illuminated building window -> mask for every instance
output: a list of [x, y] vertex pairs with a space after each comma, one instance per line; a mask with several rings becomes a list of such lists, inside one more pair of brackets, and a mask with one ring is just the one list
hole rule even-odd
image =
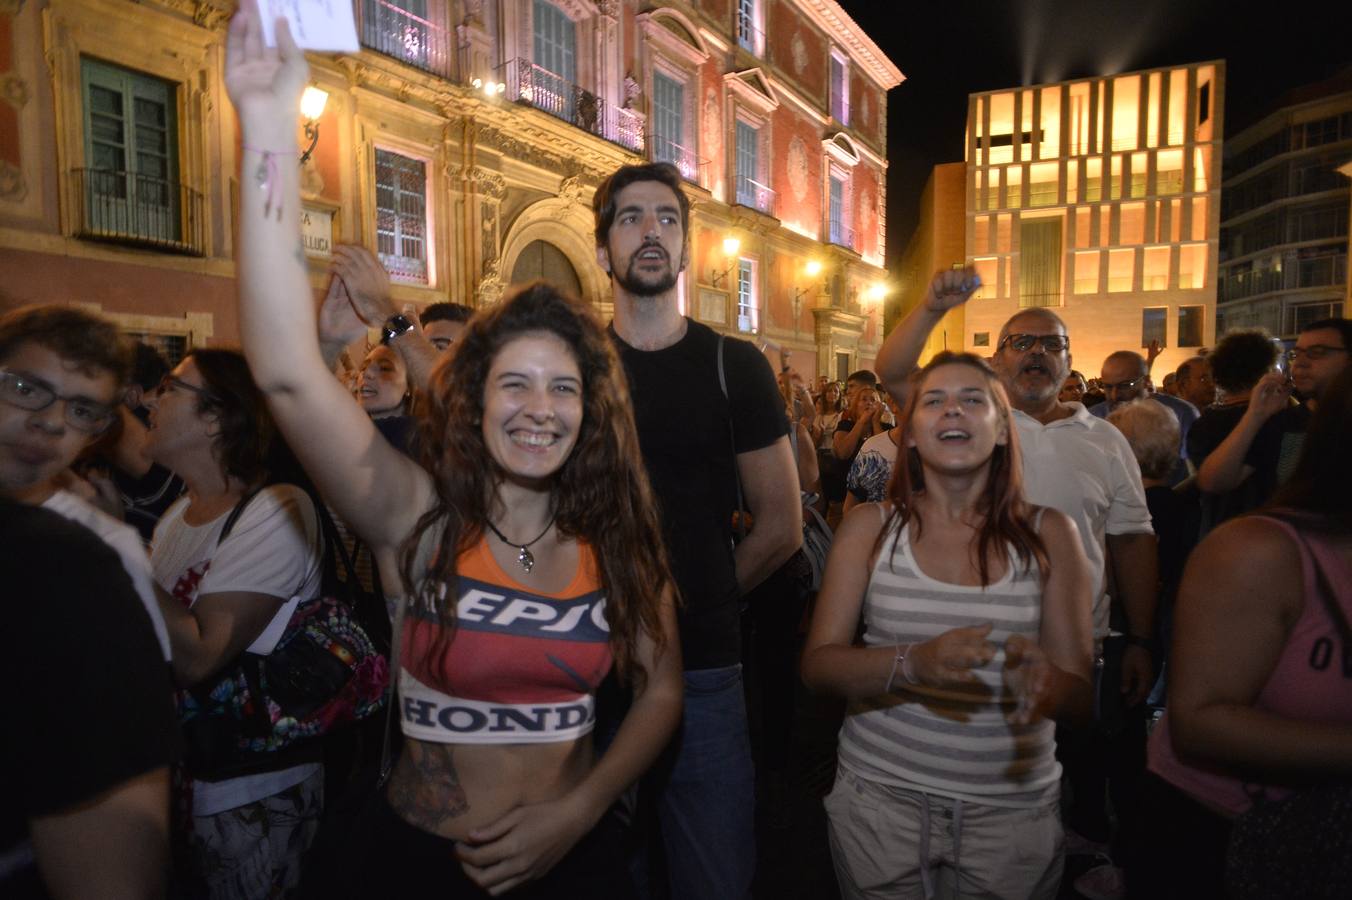
[[764, 37], [762, 13], [760, 0], [737, 0], [737, 37], [739, 46], [759, 56], [764, 53]]
[[1169, 71], [1169, 93], [1167, 143], [1172, 146], [1182, 145], [1185, 141], [1186, 133], [1185, 121], [1187, 104], [1187, 72], [1184, 68]]
[[563, 83], [556, 88], [561, 95], [566, 94], [565, 86], [570, 89], [576, 82], [576, 25], [562, 10], [545, 0], [534, 0], [532, 21], [533, 27], [533, 63], [559, 79]]
[[999, 260], [993, 258], [978, 258], [973, 260], [973, 267], [976, 271], [981, 281], [981, 286], [973, 296], [973, 299], [980, 299], [993, 298], [999, 296], [998, 289], [998, 272]]
[[1181, 241], [1181, 201], [1177, 200], [1170, 201], [1170, 223], [1168, 240], [1175, 243]]
[[1120, 248], [1108, 250], [1108, 293], [1130, 292], [1133, 288], [1133, 280], [1136, 250], [1132, 248]]
[[361, 43], [383, 54], [400, 60], [422, 70], [447, 77], [451, 76], [450, 40], [440, 13], [444, 6], [430, 11], [427, 0], [363, 0], [361, 7]]
[[686, 180], [695, 180], [698, 176], [698, 162], [691, 140], [687, 139], [685, 125], [686, 114], [685, 83], [663, 72], [653, 71], [651, 149], [654, 161], [669, 162], [676, 166]]
[[1078, 295], [1093, 294], [1098, 293], [1101, 261], [1101, 251], [1094, 250], [1085, 252], [1076, 252], [1073, 259], [1074, 269], [1074, 281], [1073, 285], [1074, 293]]
[[1008, 214], [997, 215], [996, 252], [1001, 253], [1009, 253], [1011, 249], [1012, 216]]
[[1183, 244], [1180, 248], [1179, 277], [1179, 289], [1202, 289], [1205, 285], [1205, 278], [1208, 261], [1207, 244]]
[[1116, 150], [1128, 150], [1137, 148], [1139, 136], [1138, 130], [1140, 107], [1140, 75], [1113, 78], [1112, 119], [1112, 128], [1111, 149]]
[[830, 55], [830, 112], [832, 117], [843, 125], [848, 125], [850, 120], [849, 73], [847, 58], [833, 50]]
[[1183, 189], [1183, 155], [1182, 150], [1160, 150], [1156, 155], [1156, 172], [1154, 192], [1157, 195], [1169, 195], [1181, 193]]
[[179, 246], [183, 235], [184, 202], [193, 203], [196, 196], [178, 183], [178, 149], [176, 87], [172, 83], [126, 69], [86, 58], [81, 60], [84, 118], [85, 169], [75, 171], [76, 189], [81, 196], [83, 219], [76, 231], [90, 236], [161, 245]]
[[1111, 246], [1111, 207], [1106, 205], [1099, 208], [1099, 245], [1105, 247]]
[[1005, 208], [1018, 209], [1023, 205], [1022, 191], [1023, 183], [1022, 165], [1010, 165], [1005, 170], [1006, 193]]
[[1059, 166], [1057, 162], [1033, 163], [1029, 168], [1030, 177], [1028, 206], [1033, 207], [1051, 206], [1057, 204], [1058, 200], [1059, 174]]
[[1163, 348], [1167, 347], [1167, 308], [1144, 308], [1142, 312], [1142, 332], [1141, 347], [1149, 347], [1152, 342], [1157, 342], [1159, 347]]
[[[1192, 199], [1191, 239], [1195, 241], [1206, 241], [1208, 232], [1209, 205], [1207, 197], [1197, 197]], [[1340, 217], [1342, 222], [1346, 224], [1346, 212]]]
[[973, 240], [973, 249], [975, 254], [984, 254], [990, 252], [990, 236], [991, 216], [977, 216], [974, 223]]
[[1168, 286], [1171, 248], [1167, 246], [1160, 247], [1148, 247], [1144, 249], [1143, 272], [1143, 289], [1147, 291], [1167, 290]]
[[1060, 146], [1062, 121], [1061, 100], [1061, 89], [1058, 85], [1041, 89], [1040, 158], [1053, 159], [1060, 155]]
[[756, 300], [755, 263], [752, 259], [741, 258], [738, 262], [737, 311], [737, 324], [739, 332], [754, 333], [759, 330], [759, 312]]
[[1131, 181], [1128, 195], [1135, 200], [1146, 196], [1148, 167], [1148, 154], [1143, 152], [1131, 155]]
[[1202, 346], [1204, 338], [1203, 324], [1205, 307], [1201, 306], [1181, 306], [1178, 312], [1177, 347], [1198, 347]]
[[1145, 242], [1145, 203], [1123, 203], [1119, 208], [1119, 219], [1118, 244], [1140, 244]]
[[1208, 146], [1199, 146], [1194, 149], [1194, 181], [1193, 190], [1200, 193], [1208, 191], [1210, 168], [1212, 156], [1212, 148]]
[[986, 206], [983, 208], [992, 210], [1000, 208], [999, 196], [1001, 172], [1003, 170], [996, 168], [987, 170]]
[[1070, 100], [1070, 153], [1074, 155], [1083, 155], [1089, 153], [1090, 143], [1090, 125], [1089, 106], [1091, 85], [1083, 82], [1070, 86], [1069, 94]]
[[1162, 82], [1162, 73], [1154, 72], [1149, 75], [1148, 80], [1147, 111], [1147, 125], [1146, 146], [1153, 148], [1160, 146], [1159, 134]]
[[1066, 185], [1066, 204], [1076, 204], [1079, 199], [1079, 165], [1078, 160], [1067, 160], [1065, 181]]
[[829, 243], [853, 249], [855, 236], [852, 226], [848, 174], [844, 171], [832, 166], [828, 178], [827, 219], [827, 239]]
[[1086, 208], [1074, 210], [1075, 248], [1086, 248], [1091, 246], [1091, 235], [1093, 211]]
[[1020, 221], [1020, 236], [1019, 307], [1061, 306], [1061, 263], [1063, 254], [1062, 222], [1059, 218], [1025, 219]]
[[392, 278], [399, 281], [424, 284], [428, 282], [426, 194], [426, 167], [423, 162], [377, 147], [375, 155], [376, 216], [377, 250], [379, 257]]
[[763, 181], [761, 172], [760, 129], [740, 118], [735, 125], [736, 157], [736, 183], [735, 196], [736, 203], [769, 213], [773, 192]]
[[1084, 198], [1084, 202], [1098, 202], [1102, 200], [1102, 159], [1095, 157], [1085, 161], [1086, 176]]
[[1111, 173], [1108, 197], [1113, 200], [1117, 200], [1122, 197], [1123, 158], [1121, 154], [1116, 154], [1111, 157], [1110, 173]]

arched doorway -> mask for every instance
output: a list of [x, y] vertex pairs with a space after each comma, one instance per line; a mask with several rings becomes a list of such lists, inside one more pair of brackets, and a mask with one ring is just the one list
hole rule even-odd
[[582, 297], [582, 287], [577, 273], [569, 259], [558, 247], [548, 241], [537, 239], [530, 242], [521, 252], [514, 263], [510, 280], [510, 284], [518, 284], [538, 279], [542, 279], [575, 297]]

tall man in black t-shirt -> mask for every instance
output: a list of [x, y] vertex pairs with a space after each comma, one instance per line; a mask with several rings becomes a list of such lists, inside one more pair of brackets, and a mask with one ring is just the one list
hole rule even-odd
[[[613, 338], [628, 375], [643, 458], [661, 507], [667, 544], [683, 603], [680, 625], [686, 689], [683, 724], [659, 789], [659, 814], [673, 900], [740, 900], [748, 896], [754, 868], [754, 784], [741, 679], [738, 598], [781, 565], [801, 543], [801, 510], [783, 403], [768, 361], [747, 341], [727, 340], [679, 312], [677, 278], [688, 262], [688, 205], [677, 169], [667, 164], [622, 167], [597, 189], [594, 201], [598, 263], [611, 277], [614, 294]], [[753, 524], [734, 551], [731, 522], [738, 478]]]

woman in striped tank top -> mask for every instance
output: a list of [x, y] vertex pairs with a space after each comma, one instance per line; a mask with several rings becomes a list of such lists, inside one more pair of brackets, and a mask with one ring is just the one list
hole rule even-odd
[[[839, 740], [837, 783], [826, 800], [831, 848], [842, 895], [847, 898], [974, 897], [1056, 897], [1062, 865], [1058, 807], [1060, 766], [1055, 760], [1052, 718], [1087, 716], [1090, 708], [1090, 572], [1073, 522], [1057, 510], [1032, 508], [1023, 498], [1019, 448], [1005, 391], [984, 361], [974, 355], [944, 352], [926, 366], [908, 405], [900, 444], [918, 460], [918, 477], [899, 459], [886, 502], [856, 507], [837, 531], [803, 659], [803, 678], [813, 689], [845, 696], [851, 702]], [[862, 617], [863, 642], [854, 641]]]

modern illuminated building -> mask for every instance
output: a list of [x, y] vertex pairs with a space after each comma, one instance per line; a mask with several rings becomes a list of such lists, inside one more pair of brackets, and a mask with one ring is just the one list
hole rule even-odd
[[[896, 265], [892, 267], [895, 278], [894, 291], [886, 303], [888, 328], [922, 302], [935, 272], [963, 262], [967, 257], [965, 246], [966, 196], [966, 165], [960, 161], [935, 166], [922, 191], [916, 229]], [[929, 335], [920, 359], [921, 366], [942, 350], [963, 350], [965, 307], [960, 306], [948, 312]]]
[[1259, 326], [1290, 340], [1308, 322], [1346, 314], [1350, 181], [1338, 169], [1352, 160], [1352, 70], [1340, 77], [1293, 91], [1274, 111], [1226, 141], [1220, 243], [1218, 314], [1220, 329]]
[[[627, 0], [354, 0], [361, 48], [356, 54], [310, 55], [312, 84], [328, 94], [321, 113], [311, 109], [302, 149], [318, 138], [303, 169], [304, 234], [313, 288], [321, 291], [334, 242], [359, 242], [378, 252], [394, 280], [397, 303], [447, 300], [477, 306], [497, 301], [507, 285], [543, 275], [609, 312], [609, 282], [596, 264], [590, 202], [599, 180], [622, 164], [661, 159], [678, 165], [693, 205], [691, 263], [681, 283], [685, 310], [716, 328], [781, 344], [806, 376], [869, 365], [882, 335], [875, 286], [884, 278], [886, 94], [902, 74], [833, 0], [701, 0], [653, 5]], [[221, 81], [229, 0], [0, 0], [0, 303], [79, 302], [100, 309], [178, 355], [188, 346], [237, 340], [234, 264], [239, 151], [234, 116]]]
[[1156, 368], [1165, 372], [1214, 341], [1224, 63], [1216, 61], [971, 95], [969, 99], [966, 156], [966, 254], [985, 284], [964, 310], [965, 347], [980, 353], [993, 353], [1002, 323], [1022, 307], [1052, 307], [1069, 326], [1075, 367], [1093, 376], [1109, 352], [1126, 349], [1141, 352], [1155, 339], [1166, 349]]

